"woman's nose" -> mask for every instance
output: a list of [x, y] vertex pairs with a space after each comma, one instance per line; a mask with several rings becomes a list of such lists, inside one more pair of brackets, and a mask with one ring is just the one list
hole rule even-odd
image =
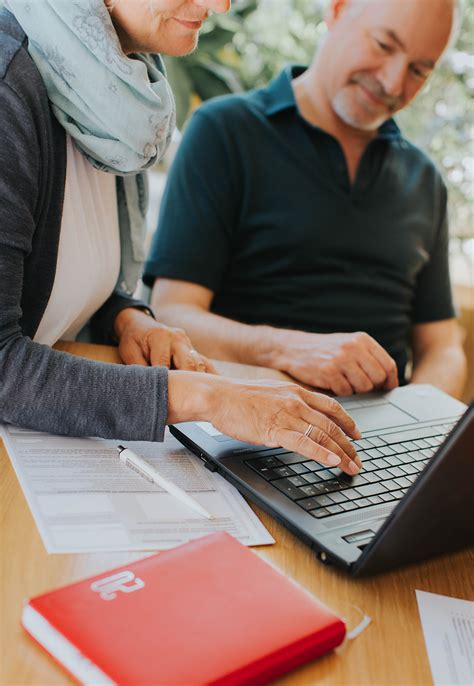
[[231, 5], [231, 0], [195, 0], [195, 4], [199, 6], [204, 7], [209, 10], [218, 13], [225, 13], [230, 9]]

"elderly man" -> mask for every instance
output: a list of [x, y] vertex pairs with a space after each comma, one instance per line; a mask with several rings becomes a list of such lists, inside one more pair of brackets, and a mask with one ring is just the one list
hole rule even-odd
[[306, 383], [342, 395], [392, 387], [405, 382], [411, 359], [411, 383], [432, 383], [455, 396], [461, 392], [465, 377], [465, 361], [453, 308], [448, 269], [447, 191], [438, 172], [422, 152], [403, 138], [391, 115], [406, 106], [422, 88], [448, 43], [456, 9], [452, 0], [332, 0], [326, 14], [328, 33], [309, 68], [290, 67], [265, 88], [247, 94], [224, 97], [205, 104], [192, 117], [171, 170], [145, 279], [153, 287], [152, 305], [163, 322], [185, 328], [195, 347], [208, 356], [277, 368]]

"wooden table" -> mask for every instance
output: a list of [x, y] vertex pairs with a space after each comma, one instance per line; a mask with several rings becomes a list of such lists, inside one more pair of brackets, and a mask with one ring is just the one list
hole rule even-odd
[[[374, 620], [361, 636], [346, 646], [342, 654], [331, 654], [290, 674], [278, 681], [278, 685], [305, 686], [312, 684], [347, 686], [354, 684], [381, 686], [412, 686], [432, 683], [431, 676], [416, 604], [415, 588], [461, 598], [473, 597], [474, 552], [467, 551], [368, 579], [354, 581], [335, 569], [323, 567], [308, 548], [258, 507], [253, 508], [276, 540], [276, 545], [257, 548], [258, 554], [273, 563], [345, 618], [351, 627], [358, 623], [360, 616], [354, 606], [359, 607]], [[19, 622], [24, 600], [32, 596], [139, 558], [141, 554], [120, 553], [47, 555], [5, 450], [0, 444], [0, 561], [1, 568], [0, 645], [0, 686], [49, 686], [73, 683], [55, 663], [22, 632]], [[80, 355], [111, 362], [119, 361], [114, 348], [65, 342], [60, 348]], [[277, 372], [238, 365], [218, 363], [220, 370], [230, 375], [246, 378], [281, 377]]]

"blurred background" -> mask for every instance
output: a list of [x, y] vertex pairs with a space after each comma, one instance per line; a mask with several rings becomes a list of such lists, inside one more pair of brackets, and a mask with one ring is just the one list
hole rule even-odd
[[[470, 360], [470, 375], [466, 396], [474, 397], [474, 235], [473, 212], [474, 182], [474, 118], [473, 113], [474, 91], [474, 0], [465, 0], [463, 4], [462, 21], [456, 41], [416, 100], [395, 118], [405, 136], [425, 151], [435, 162], [443, 175], [449, 190], [451, 273], [465, 337], [465, 344]], [[325, 0], [234, 0], [232, 10], [227, 15], [213, 16], [206, 23], [201, 33], [198, 51], [184, 58], [166, 58], [168, 74], [177, 102], [178, 127], [181, 131], [191, 112], [203, 101], [216, 96], [264, 86], [288, 63], [308, 64], [326, 29], [323, 19]], [[151, 202], [149, 220], [150, 231], [155, 229], [161, 195], [166, 179], [166, 172], [181, 137], [178, 131], [173, 146], [164, 162], [155, 168], [151, 177]], [[430, 0], [426, 0], [428, 12]]]

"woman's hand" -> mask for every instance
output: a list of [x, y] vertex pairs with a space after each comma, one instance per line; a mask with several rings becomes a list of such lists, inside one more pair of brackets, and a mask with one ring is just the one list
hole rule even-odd
[[171, 372], [169, 380], [169, 402], [168, 423], [195, 420], [207, 420], [223, 433], [245, 442], [273, 447], [283, 447], [329, 466], [337, 466], [350, 475], [356, 474], [362, 465], [354, 447], [348, 438], [359, 439], [360, 434], [353, 420], [336, 400], [323, 394], [311, 392], [291, 383], [276, 381], [252, 382], [187, 374], [182, 372]]
[[115, 320], [115, 331], [119, 341], [119, 354], [124, 364], [137, 364], [147, 366], [164, 366], [184, 370], [217, 373], [211, 362], [205, 357], [193, 349], [190, 339], [183, 330], [176, 328], [171, 328], [161, 324], [141, 310], [133, 308], [127, 308], [120, 311]]

